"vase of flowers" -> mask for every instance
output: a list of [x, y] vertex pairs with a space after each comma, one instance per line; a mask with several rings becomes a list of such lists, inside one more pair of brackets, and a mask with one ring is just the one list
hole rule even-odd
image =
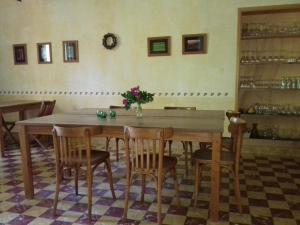
[[123, 98], [123, 103], [125, 107], [126, 110], [130, 109], [133, 104], [136, 104], [136, 116], [139, 118], [141, 118], [143, 114], [142, 113], [142, 104], [145, 104], [153, 101], [153, 98], [154, 94], [143, 91], [140, 90], [139, 86], [137, 86], [132, 88], [131, 87], [130, 91], [127, 91], [121, 94], [121, 95], [124, 99]]

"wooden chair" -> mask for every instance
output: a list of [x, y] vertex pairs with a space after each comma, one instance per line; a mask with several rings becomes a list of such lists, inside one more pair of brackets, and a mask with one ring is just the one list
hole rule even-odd
[[142, 179], [141, 192], [141, 201], [144, 201], [145, 181], [147, 175], [156, 182], [157, 192], [157, 214], [158, 224], [161, 224], [162, 217], [161, 212], [162, 185], [167, 173], [170, 171], [174, 179], [174, 183], [177, 201], [177, 205], [179, 205], [179, 191], [176, 173], [177, 157], [165, 156], [164, 153], [165, 140], [172, 137], [173, 133], [173, 129], [171, 128], [160, 129], [156, 128], [147, 128], [125, 127], [124, 132], [125, 140], [127, 176], [125, 198], [124, 215], [124, 219], [127, 219], [128, 203], [130, 187], [137, 175], [141, 175]]
[[[232, 150], [232, 143], [233, 145], [232, 134], [231, 137], [223, 137], [222, 140], [222, 148], [224, 148], [228, 150]], [[225, 113], [229, 121], [230, 121], [231, 117], [236, 117], [240, 118], [240, 112], [229, 110]], [[200, 142], [199, 144], [199, 148], [203, 150], [211, 149], [211, 143], [207, 142]]]
[[[124, 140], [123, 138], [116, 137], [118, 138], [115, 138], [116, 144], [116, 161], [119, 161], [119, 141], [121, 140], [125, 141]], [[112, 105], [108, 108], [113, 109], [125, 109], [125, 107], [124, 106], [120, 106]], [[110, 140], [113, 138], [111, 137], [106, 137], [106, 151], [108, 151]]]
[[[230, 152], [233, 148], [233, 139], [232, 132], [230, 137], [223, 137], [222, 140], [222, 148], [225, 149], [229, 150]], [[233, 116], [234, 117], [240, 118], [240, 112], [234, 111], [228, 110], [230, 111], [226, 111], [226, 116], [230, 122], [230, 120]]]
[[53, 140], [55, 152], [56, 160], [56, 189], [53, 209], [53, 213], [55, 216], [56, 212], [59, 194], [60, 184], [63, 176], [63, 172], [65, 168], [73, 168], [75, 172], [75, 191], [78, 196], [78, 179], [79, 169], [82, 167], [86, 167], [86, 173], [88, 188], [88, 217], [91, 221], [92, 203], [92, 193], [93, 173], [98, 165], [102, 163], [105, 163], [108, 173], [108, 178], [113, 198], [115, 199], [110, 161], [109, 156], [109, 152], [103, 151], [96, 151], [91, 149], [91, 136], [97, 135], [101, 134], [102, 130], [101, 127], [64, 127], [54, 126], [53, 131]]
[[[52, 100], [54, 101], [43, 101], [39, 110], [37, 117], [41, 117], [51, 115], [53, 112], [55, 106], [56, 100]], [[41, 139], [42, 135], [30, 135], [32, 139], [44, 149], [47, 149], [43, 143], [42, 143]]]
[[[231, 134], [233, 139], [233, 143], [231, 151], [221, 151], [221, 155], [220, 164], [221, 168], [225, 168], [229, 169], [232, 173], [234, 177], [235, 187], [235, 195], [239, 211], [241, 212], [240, 191], [239, 176], [240, 160], [242, 144], [243, 139], [243, 135], [246, 130], [246, 121], [243, 120], [237, 117], [231, 117], [230, 121], [229, 130]], [[211, 150], [204, 151], [200, 149], [195, 151], [193, 155], [193, 159], [195, 163], [195, 178], [194, 201], [194, 205], [196, 208], [197, 202], [199, 189], [200, 185], [200, 181], [201, 173], [203, 166], [210, 166], [212, 162], [212, 154]]]
[[[182, 141], [183, 149], [184, 149], [185, 159], [185, 166], [186, 174], [188, 174], [188, 146], [190, 149], [190, 154], [191, 156], [193, 152], [193, 148], [192, 143], [191, 141]], [[167, 110], [196, 110], [196, 107], [181, 107], [165, 106], [164, 109]], [[171, 156], [172, 152], [171, 146], [173, 141], [171, 140], [168, 141], [169, 152], [169, 156]]]
[[[52, 100], [54, 101], [43, 101], [39, 110], [37, 117], [40, 117], [50, 115], [53, 113], [54, 105], [55, 107], [56, 100]], [[15, 138], [11, 132], [14, 127], [15, 127], [16, 121], [4, 121], [4, 119], [2, 116], [2, 121], [5, 131], [6, 131], [5, 136], [8, 135], [9, 135], [12, 140], [17, 144], [19, 144], [18, 140]], [[37, 143], [43, 148], [46, 149], [46, 148], [40, 139], [41, 139], [42, 135], [30, 135], [33, 140]]]

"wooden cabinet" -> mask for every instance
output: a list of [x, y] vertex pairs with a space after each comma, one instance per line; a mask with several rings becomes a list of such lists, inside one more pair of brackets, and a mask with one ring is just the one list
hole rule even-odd
[[297, 7], [288, 8], [290, 7], [263, 10], [241, 11], [240, 24], [239, 57], [240, 55], [239, 71], [238, 108], [242, 111], [242, 116], [248, 121], [250, 133], [253, 126], [257, 127], [258, 135], [254, 135], [255, 138], [264, 139], [300, 141], [300, 5]]

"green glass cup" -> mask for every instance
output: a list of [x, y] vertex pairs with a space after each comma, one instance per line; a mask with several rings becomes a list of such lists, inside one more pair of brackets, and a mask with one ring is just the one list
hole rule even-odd
[[116, 112], [117, 111], [111, 110], [109, 111], [109, 115], [111, 119], [115, 119], [117, 115]]
[[101, 119], [106, 119], [107, 115], [108, 114], [104, 111], [98, 111], [97, 109], [97, 113], [96, 113], [98, 118]]

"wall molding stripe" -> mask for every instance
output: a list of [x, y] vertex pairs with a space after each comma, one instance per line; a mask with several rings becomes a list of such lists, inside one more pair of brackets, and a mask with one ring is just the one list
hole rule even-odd
[[[0, 90], [0, 95], [44, 95], [65, 96], [120, 96], [122, 92], [118, 91], [71, 91], [43, 90], [34, 90], [36, 91], [30, 90]], [[154, 92], [155, 97], [156, 96], [163, 97], [228, 97], [230, 93], [226, 92], [204, 92], [206, 91], [198, 92], [189, 92], [173, 91], [171, 92]]]

